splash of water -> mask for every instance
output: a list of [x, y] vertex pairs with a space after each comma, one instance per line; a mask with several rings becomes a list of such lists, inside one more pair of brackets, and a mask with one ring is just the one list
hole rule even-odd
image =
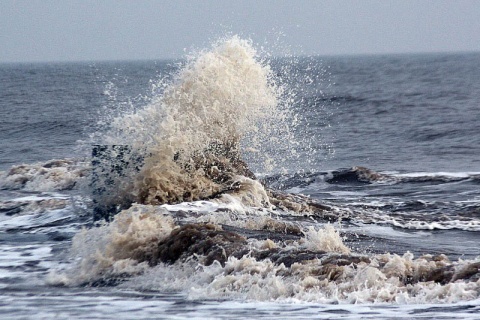
[[131, 146], [133, 156], [141, 154], [145, 157], [144, 164], [140, 172], [123, 173], [124, 178], [119, 193], [129, 193], [135, 202], [150, 204], [174, 203], [208, 198], [232, 189], [242, 189], [242, 184], [237, 176], [255, 177], [242, 158], [246, 152], [264, 158], [264, 170], [271, 170], [276, 161], [261, 148], [265, 143], [276, 144], [288, 144], [294, 140], [291, 133], [292, 115], [281, 101], [283, 90], [276, 82], [269, 66], [259, 61], [256, 51], [250, 42], [235, 36], [215, 44], [211, 50], [201, 52], [195, 57], [189, 59], [160, 96], [155, 97], [150, 104], [137, 112], [116, 118], [105, 138], [106, 144]]
[[[258, 61], [255, 51], [249, 42], [233, 37], [192, 58], [160, 95], [142, 110], [116, 119], [106, 138], [107, 143], [131, 146], [133, 159], [142, 153], [146, 162], [139, 172], [133, 171], [119, 177], [128, 182], [119, 188], [130, 193], [141, 203], [119, 213], [110, 223], [79, 233], [73, 240], [73, 254], [76, 262], [71, 273], [51, 273], [48, 281], [52, 284], [100, 284], [128, 278], [125, 287], [153, 290], [179, 290], [196, 299], [225, 298], [289, 301], [303, 300], [327, 303], [350, 302], [451, 302], [478, 298], [479, 287], [478, 270], [480, 264], [478, 260], [451, 262], [444, 256], [425, 255], [415, 259], [412, 254], [396, 255], [384, 254], [362, 255], [354, 253], [343, 242], [338, 231], [328, 225], [322, 229], [310, 227], [305, 230], [264, 208], [270, 208], [271, 194], [254, 177], [242, 159], [243, 151], [260, 148], [265, 138], [273, 144], [280, 139], [289, 143], [289, 112], [282, 108], [282, 87], [276, 84], [270, 68]], [[191, 211], [185, 203], [176, 216], [172, 207], [147, 205], [215, 197], [222, 205], [212, 202], [200, 204], [203, 210]], [[277, 200], [276, 205], [305, 214], [308, 202], [300, 196]], [[269, 232], [278, 239], [261, 241], [238, 234], [234, 230]], [[254, 212], [237, 210], [237, 202]], [[277, 130], [284, 130], [286, 135], [272, 135]], [[262, 150], [261, 156], [269, 158]]]

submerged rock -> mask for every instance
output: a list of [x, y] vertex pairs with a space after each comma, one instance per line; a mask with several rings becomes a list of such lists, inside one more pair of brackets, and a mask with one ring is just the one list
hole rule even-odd
[[349, 169], [339, 170], [331, 172], [331, 177], [327, 177], [326, 181], [330, 183], [370, 183], [378, 181], [383, 181], [390, 178], [387, 176], [379, 173], [367, 168], [359, 166], [355, 166]]

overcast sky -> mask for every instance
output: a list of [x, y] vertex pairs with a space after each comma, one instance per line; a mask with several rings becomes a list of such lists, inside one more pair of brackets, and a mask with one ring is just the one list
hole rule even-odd
[[313, 55], [464, 51], [480, 51], [480, 0], [403, 0], [393, 1], [385, 0], [271, 1], [259, 0], [251, 1], [205, 0], [178, 1], [138, 0], [0, 0], [0, 62], [158, 59], [183, 57], [185, 50], [208, 46], [211, 41], [226, 34], [238, 34], [266, 47], [273, 55], [281, 55], [289, 51], [294, 54]]

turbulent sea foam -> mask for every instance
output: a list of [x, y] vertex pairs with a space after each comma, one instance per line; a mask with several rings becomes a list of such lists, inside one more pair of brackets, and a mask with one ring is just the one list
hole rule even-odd
[[132, 205], [114, 216], [112, 220], [82, 231], [74, 237], [71, 251], [73, 262], [69, 269], [52, 272], [47, 279], [51, 285], [113, 285], [144, 290], [177, 291], [183, 292], [193, 299], [239, 299], [339, 303], [390, 302], [402, 303], [453, 302], [478, 298], [480, 285], [479, 260], [461, 260], [454, 262], [444, 255], [376, 254], [357, 252], [348, 246], [341, 234], [340, 217], [352, 218], [356, 212], [327, 206], [301, 195], [293, 195], [268, 188], [258, 180], [244, 159], [246, 153], [255, 151], [256, 156], [264, 158], [265, 168], [275, 164], [275, 156], [261, 149], [265, 143], [282, 145], [294, 149], [296, 145], [291, 132], [295, 117], [284, 101], [284, 88], [278, 84], [268, 64], [261, 61], [251, 43], [235, 37], [217, 43], [189, 60], [166, 87], [164, 91], [141, 110], [115, 118], [104, 137], [105, 144], [130, 146], [128, 157], [133, 161], [142, 155], [138, 169], [119, 175], [111, 198], [129, 198]]

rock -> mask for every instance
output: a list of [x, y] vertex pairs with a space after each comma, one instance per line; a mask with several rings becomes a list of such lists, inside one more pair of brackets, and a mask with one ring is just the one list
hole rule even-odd
[[177, 229], [173, 230], [169, 237], [159, 243], [157, 249], [148, 260], [152, 266], [160, 262], [169, 263], [173, 263], [179, 259], [197, 255], [205, 256], [204, 265], [210, 265], [216, 260], [223, 264], [232, 253], [245, 249], [247, 242], [245, 238], [233, 232], [223, 231], [217, 226], [210, 224], [187, 224]]

